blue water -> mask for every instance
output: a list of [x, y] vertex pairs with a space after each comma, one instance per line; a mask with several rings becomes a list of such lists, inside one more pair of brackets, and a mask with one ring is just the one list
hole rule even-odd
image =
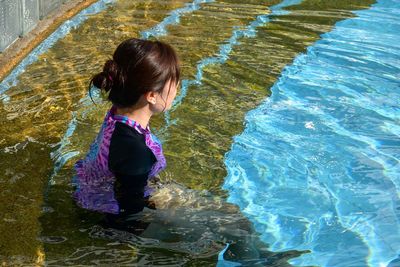
[[378, 1], [368, 9], [354, 12], [357, 17], [338, 22], [331, 32], [321, 35], [321, 39], [296, 58], [293, 63], [285, 68], [277, 82], [271, 87], [272, 95], [258, 107], [246, 114], [244, 132], [235, 137], [231, 150], [224, 156], [228, 174], [222, 187], [230, 192], [228, 201], [239, 205], [252, 222], [272, 251], [283, 251], [295, 249], [311, 251], [289, 262], [297, 266], [395, 266], [400, 254], [400, 79], [400, 1]]

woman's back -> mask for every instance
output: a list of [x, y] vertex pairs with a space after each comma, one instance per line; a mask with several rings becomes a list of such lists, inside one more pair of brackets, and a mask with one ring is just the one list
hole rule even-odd
[[76, 188], [73, 196], [80, 207], [91, 210], [104, 213], [124, 216], [128, 213], [136, 213], [143, 209], [145, 202], [153, 191], [147, 185], [148, 180], [154, 177], [167, 166], [161, 144], [158, 140], [150, 131], [149, 122], [152, 115], [169, 110], [176, 95], [180, 77], [180, 65], [178, 57], [174, 49], [168, 44], [158, 41], [143, 40], [136, 38], [131, 38], [120, 43], [114, 52], [112, 59], [106, 61], [101, 72], [94, 75], [89, 84], [89, 96], [92, 88], [96, 88], [105, 93], [112, 104], [105, 117], [98, 135], [92, 144], [86, 156], [75, 163], [76, 174], [72, 180]]
[[125, 116], [115, 114], [116, 108], [114, 105], [107, 113], [99, 133], [92, 144], [88, 153], [84, 159], [78, 160], [75, 164], [76, 176], [73, 178], [77, 189], [74, 193], [74, 197], [79, 205], [84, 208], [96, 211], [116, 214], [129, 210], [133, 212], [141, 209], [137, 204], [143, 197], [147, 197], [151, 193], [150, 188], [146, 187], [148, 179], [155, 176], [158, 172], [165, 168], [166, 164], [162, 153], [162, 149], [161, 145], [151, 133], [148, 126], [145, 130], [141, 125]]

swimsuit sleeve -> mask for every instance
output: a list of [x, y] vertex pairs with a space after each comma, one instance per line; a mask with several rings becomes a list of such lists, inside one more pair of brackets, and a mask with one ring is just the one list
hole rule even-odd
[[127, 136], [113, 135], [110, 145], [109, 152], [109, 168], [113, 173], [117, 173], [123, 175], [142, 175], [149, 172], [152, 166], [155, 161], [155, 158], [153, 154], [145, 144], [144, 137], [142, 136]]
[[145, 205], [144, 191], [148, 178], [152, 166], [156, 160], [151, 150], [145, 144], [144, 136], [131, 131], [132, 130], [124, 125], [117, 125], [117, 126], [111, 138], [109, 150], [109, 158], [108, 165], [110, 170], [115, 176], [114, 191], [116, 200], [119, 202], [120, 212], [135, 213], [141, 211]]
[[116, 182], [115, 188], [116, 194], [120, 193], [125, 196], [129, 195], [133, 197], [138, 194], [143, 196], [143, 190], [147, 183], [148, 176], [152, 166], [153, 162], [151, 153], [146, 146], [129, 137], [112, 139], [110, 147], [109, 160], [109, 167], [116, 177], [115, 184]]
[[115, 197], [119, 204], [120, 212], [123, 213], [135, 213], [141, 211], [146, 205], [146, 201], [144, 197], [144, 187], [147, 183], [147, 179], [148, 173], [140, 175], [123, 175], [116, 173], [116, 180], [114, 186], [114, 193]]

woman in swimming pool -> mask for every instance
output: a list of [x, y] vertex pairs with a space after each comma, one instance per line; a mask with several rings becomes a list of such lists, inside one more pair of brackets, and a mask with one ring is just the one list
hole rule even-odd
[[153, 178], [166, 167], [166, 163], [161, 144], [155, 136], [150, 132], [149, 121], [153, 114], [160, 113], [170, 109], [172, 102], [176, 95], [180, 77], [180, 63], [176, 53], [170, 45], [159, 41], [151, 41], [132, 38], [122, 42], [114, 52], [113, 57], [104, 64], [103, 71], [95, 75], [90, 82], [89, 88], [93, 85], [109, 94], [108, 99], [112, 104], [105, 117], [99, 133], [92, 144], [86, 157], [77, 161], [74, 165], [76, 172], [72, 183], [77, 187], [73, 195], [79, 206], [86, 209], [104, 213], [110, 218], [123, 218], [131, 214], [140, 212], [145, 207], [155, 208], [148, 200], [152, 190], [147, 184], [148, 180]]
[[[175, 51], [170, 45], [157, 41], [149, 41], [132, 38], [121, 43], [114, 52], [113, 59], [106, 62], [102, 71], [93, 77], [90, 84], [108, 93], [108, 98], [113, 104], [105, 116], [102, 126], [87, 155], [75, 163], [76, 174], [74, 178], [75, 191], [73, 195], [78, 205], [85, 209], [105, 214], [105, 220], [100, 222], [103, 226], [124, 230], [123, 234], [119, 236], [117, 231], [112, 230], [103, 235], [101, 230], [97, 233], [94, 227], [91, 232], [92, 235], [107, 236], [122, 242], [129, 241], [130, 236], [128, 232], [158, 241], [154, 246], [165, 249], [181, 251], [207, 258], [214, 253], [219, 253], [221, 263], [237, 266], [224, 260], [223, 255], [229, 259], [241, 259], [249, 266], [258, 266], [255, 262], [264, 261], [271, 256], [263, 247], [258, 237], [252, 234], [252, 225], [242, 216], [234, 205], [223, 202], [213, 196], [203, 196], [201, 192], [185, 188], [174, 183], [163, 185], [163, 189], [153, 193], [152, 188], [147, 185], [148, 180], [153, 178], [167, 166], [160, 143], [150, 131], [149, 122], [152, 115], [169, 110], [176, 95], [180, 77], [180, 63]], [[146, 210], [142, 213], [144, 207], [154, 208], [149, 201], [150, 196], [155, 196], [155, 201], [161, 205], [158, 211]], [[230, 241], [231, 245], [219, 252], [221, 244]], [[176, 197], [175, 201], [167, 201], [172, 197]]]

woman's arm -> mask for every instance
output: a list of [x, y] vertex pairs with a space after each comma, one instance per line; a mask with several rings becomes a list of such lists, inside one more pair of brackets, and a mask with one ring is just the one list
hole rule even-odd
[[144, 188], [147, 182], [148, 173], [141, 174], [137, 175], [126, 175], [115, 173], [116, 180], [114, 186], [114, 191], [115, 197], [118, 202], [120, 210], [120, 213], [125, 213], [129, 214], [136, 213], [142, 211], [144, 207], [148, 205], [147, 199], [143, 197], [144, 193]]
[[146, 204], [146, 199], [143, 197], [144, 193], [144, 188], [147, 184], [148, 176], [155, 161], [155, 158], [151, 150], [145, 144], [144, 136], [138, 133], [128, 125], [117, 123], [110, 143], [109, 152], [109, 170], [114, 173], [116, 180], [115, 179], [114, 189], [115, 197], [118, 202], [121, 209], [132, 213], [141, 211]]

